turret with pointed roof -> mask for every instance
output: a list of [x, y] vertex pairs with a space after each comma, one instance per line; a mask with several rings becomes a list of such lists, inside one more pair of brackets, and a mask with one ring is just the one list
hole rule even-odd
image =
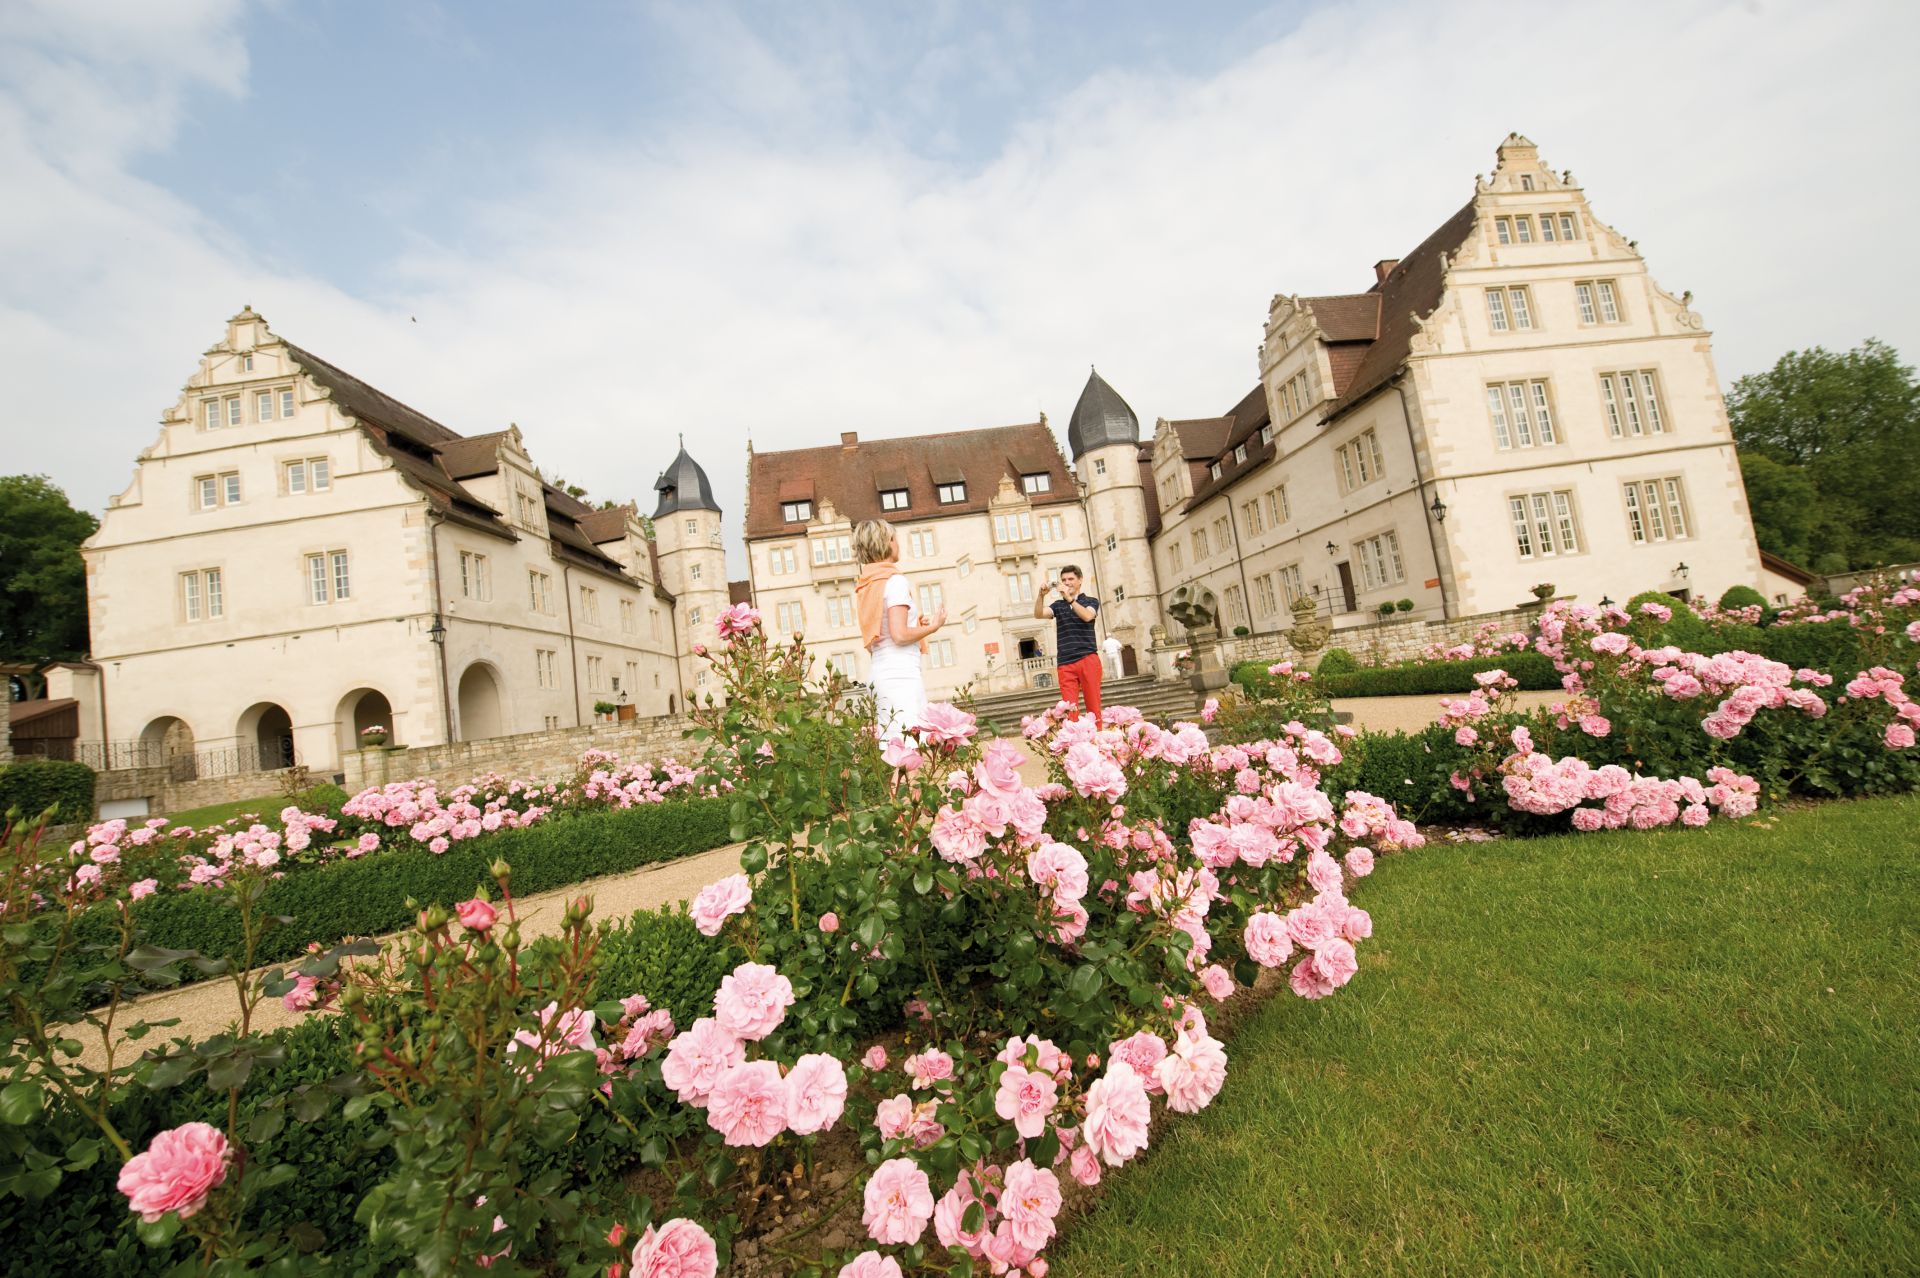
[[1137, 445], [1139, 437], [1139, 421], [1131, 407], [1095, 370], [1090, 375], [1071, 416], [1068, 431], [1069, 453], [1077, 461], [1091, 450], [1115, 444]]
[[705, 510], [721, 513], [707, 476], [686, 450], [682, 435], [679, 451], [669, 466], [658, 478], [655, 485], [659, 499], [654, 515], [655, 519], [684, 510]]

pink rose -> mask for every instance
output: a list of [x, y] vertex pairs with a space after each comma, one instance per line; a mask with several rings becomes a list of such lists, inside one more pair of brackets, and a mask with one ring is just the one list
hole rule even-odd
[[461, 925], [471, 931], [484, 933], [494, 925], [497, 917], [496, 910], [487, 902], [477, 897], [463, 902], [456, 906], [455, 913]]
[[927, 1175], [909, 1158], [894, 1158], [880, 1164], [865, 1187], [863, 1221], [871, 1238], [882, 1245], [918, 1243], [933, 1214], [935, 1205]]
[[984, 853], [987, 843], [987, 831], [967, 813], [943, 806], [937, 814], [930, 832], [930, 839], [942, 857], [952, 863], [959, 864], [973, 861]]
[[1086, 1120], [1081, 1129], [1084, 1144], [1110, 1166], [1119, 1167], [1147, 1146], [1151, 1106], [1150, 1098], [1140, 1078], [1126, 1061], [1112, 1061], [1102, 1076], [1089, 1087], [1086, 1096]]
[[1055, 1218], [1060, 1210], [1062, 1199], [1058, 1179], [1051, 1170], [1036, 1167], [1030, 1160], [1022, 1159], [1007, 1168], [998, 1206], [1014, 1242], [1028, 1251], [1039, 1252], [1055, 1234]]
[[893, 737], [886, 742], [882, 750], [882, 758], [890, 766], [910, 772], [917, 770], [924, 764], [924, 758], [911, 743], [900, 737]]
[[1271, 911], [1259, 911], [1250, 917], [1243, 934], [1243, 942], [1249, 957], [1263, 967], [1280, 967], [1292, 953], [1293, 943], [1282, 917]]
[[1202, 984], [1212, 998], [1222, 1002], [1233, 994], [1234, 986], [1230, 973], [1220, 964], [1210, 964], [1200, 973]]
[[1028, 874], [1032, 882], [1051, 891], [1056, 901], [1063, 904], [1080, 900], [1088, 890], [1088, 869], [1085, 857], [1073, 847], [1055, 842], [1047, 842], [1030, 854], [1027, 861]]
[[816, 1053], [800, 1056], [786, 1078], [786, 1109], [788, 1126], [796, 1135], [807, 1135], [826, 1130], [839, 1120], [844, 1110], [848, 1087], [844, 1068], [838, 1059], [830, 1055]]
[[[961, 1247], [978, 1258], [982, 1242], [989, 1235], [992, 1205], [980, 1198], [981, 1180], [973, 1173], [963, 1171], [955, 1183], [937, 1202], [933, 1221], [937, 1240], [942, 1247]], [[967, 1211], [974, 1202], [980, 1202], [983, 1209], [982, 1223], [977, 1230], [967, 1231], [963, 1222]]]
[[786, 1129], [786, 1088], [777, 1063], [769, 1060], [758, 1060], [734, 1066], [720, 1075], [708, 1097], [708, 1123], [723, 1135], [725, 1144], [732, 1146], [764, 1147]]
[[947, 1053], [938, 1049], [930, 1048], [921, 1053], [908, 1057], [903, 1064], [915, 1089], [923, 1089], [929, 1087], [935, 1082], [953, 1077], [953, 1058]]
[[895, 1139], [907, 1135], [914, 1117], [914, 1105], [910, 1096], [904, 1092], [882, 1101], [876, 1107], [875, 1119], [876, 1127], [884, 1139]]
[[896, 1259], [871, 1250], [861, 1253], [838, 1271], [838, 1278], [902, 1278], [902, 1271]]
[[692, 1027], [672, 1039], [662, 1063], [662, 1074], [665, 1085], [674, 1090], [682, 1102], [703, 1108], [711, 1090], [725, 1071], [743, 1062], [745, 1058], [744, 1046], [737, 1037], [720, 1026], [711, 1018], [698, 1018]]
[[1309, 884], [1318, 892], [1338, 891], [1342, 883], [1342, 875], [1338, 862], [1326, 852], [1316, 852], [1309, 858], [1307, 874]]
[[1025, 758], [1024, 753], [1009, 741], [997, 739], [988, 743], [979, 762], [974, 769], [974, 774], [983, 791], [1005, 798], [1018, 793], [1025, 788], [1018, 773]]
[[203, 1209], [210, 1192], [225, 1182], [231, 1150], [222, 1131], [204, 1122], [190, 1122], [155, 1135], [146, 1150], [130, 1159], [119, 1172], [117, 1188], [129, 1198], [129, 1208], [151, 1224], [173, 1211], [185, 1220]]
[[1888, 724], [1883, 737], [1886, 748], [1893, 749], [1904, 749], [1913, 747], [1917, 737], [1912, 726], [1902, 722]]
[[1374, 867], [1374, 854], [1366, 847], [1357, 847], [1350, 850], [1345, 858], [1345, 871], [1355, 878], [1367, 877]]
[[837, 913], [830, 911], [821, 915], [818, 922], [819, 929], [822, 933], [829, 934], [836, 933], [839, 929], [840, 923]]
[[922, 714], [919, 726], [928, 741], [937, 744], [961, 744], [974, 735], [976, 728], [975, 716], [946, 703], [935, 703], [929, 705]]
[[862, 1063], [867, 1069], [875, 1071], [886, 1069], [888, 1062], [888, 1057], [884, 1047], [875, 1044], [864, 1053], [861, 1059]]
[[701, 890], [692, 904], [691, 913], [697, 928], [704, 936], [713, 937], [719, 934], [727, 918], [744, 912], [751, 901], [751, 886], [746, 874], [735, 874], [708, 885]]
[[[1111, 1059], [1124, 1061], [1132, 1067], [1149, 1091], [1159, 1090], [1154, 1071], [1159, 1061], [1165, 1057], [1167, 1050], [1164, 1040], [1148, 1031], [1142, 1030], [1125, 1039], [1110, 1043], [1109, 1054]], [[1089, 1069], [1098, 1063], [1089, 1059]]]
[[129, 886], [129, 893], [132, 900], [140, 900], [154, 893], [157, 887], [157, 880], [153, 878], [147, 878], [135, 882]]
[[1182, 1032], [1173, 1050], [1156, 1067], [1157, 1078], [1166, 1092], [1168, 1107], [1176, 1112], [1193, 1113], [1205, 1108], [1220, 1091], [1226, 1078], [1227, 1059], [1223, 1046], [1219, 1041], [1203, 1034], [1195, 1038]]
[[1102, 1173], [1099, 1158], [1091, 1147], [1082, 1143], [1070, 1152], [1069, 1168], [1076, 1181], [1088, 1187], [1100, 1183]]
[[791, 982], [771, 966], [744, 962], [723, 978], [715, 997], [715, 1019], [722, 1028], [744, 1040], [755, 1041], [763, 1038], [779, 1026], [795, 999]]
[[995, 1097], [995, 1112], [1003, 1119], [1013, 1123], [1021, 1136], [1027, 1139], [1035, 1139], [1041, 1135], [1056, 1103], [1057, 1087], [1053, 1077], [1016, 1064], [1008, 1066], [1001, 1078]]
[[710, 1235], [700, 1225], [684, 1218], [676, 1218], [655, 1229], [649, 1226], [633, 1249], [631, 1278], [714, 1278], [717, 1272], [717, 1247]]

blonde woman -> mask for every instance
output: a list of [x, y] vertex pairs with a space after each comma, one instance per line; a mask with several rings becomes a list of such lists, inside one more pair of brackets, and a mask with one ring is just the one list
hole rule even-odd
[[946, 619], [944, 607], [915, 623], [911, 585], [897, 567], [899, 547], [896, 531], [885, 520], [862, 521], [853, 536], [853, 550], [862, 570], [856, 586], [856, 609], [862, 640], [870, 655], [870, 683], [876, 703], [876, 717], [881, 741], [906, 735], [917, 726], [928, 704], [921, 672], [921, 657], [926, 637], [940, 630]]

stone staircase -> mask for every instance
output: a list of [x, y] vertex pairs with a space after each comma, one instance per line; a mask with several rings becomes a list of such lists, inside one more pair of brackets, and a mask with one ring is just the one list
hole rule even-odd
[[[1202, 700], [1186, 682], [1162, 682], [1148, 674], [1103, 681], [1102, 706], [1131, 705], [1152, 721], [1163, 722], [1175, 719], [1193, 719], [1197, 714]], [[959, 704], [975, 713], [982, 721], [993, 723], [1002, 734], [1017, 734], [1023, 716], [1043, 712], [1058, 702], [1057, 688], [1048, 687], [980, 695]]]

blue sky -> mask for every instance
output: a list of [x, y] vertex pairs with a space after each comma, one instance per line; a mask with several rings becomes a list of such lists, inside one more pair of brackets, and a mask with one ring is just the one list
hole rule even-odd
[[1920, 355], [1920, 260], [1909, 249], [1920, 92], [1908, 55], [1920, 42], [1920, 6], [1872, 0], [1666, 0], [1519, 8], [1486, 0], [1207, 5], [420, 4], [222, 0], [10, 0], [0, 13], [0, 383], [12, 391], [5, 469], [49, 472], [83, 506], [103, 508], [226, 317], [249, 302], [280, 332], [468, 434], [520, 423], [536, 461], [608, 498], [642, 500], [684, 431], [737, 532], [748, 438], [761, 449], [1034, 420], [1062, 425], [1093, 362], [1148, 422], [1222, 412], [1254, 384], [1261, 325], [1272, 294], [1358, 291], [1378, 258], [1401, 255], [1466, 200], [1508, 130], [1527, 132], [1553, 166], [1575, 170], [1600, 216], [1640, 243], [1656, 279], [1705, 315], [1724, 382], [1813, 343], [1845, 348], [1873, 334]]

